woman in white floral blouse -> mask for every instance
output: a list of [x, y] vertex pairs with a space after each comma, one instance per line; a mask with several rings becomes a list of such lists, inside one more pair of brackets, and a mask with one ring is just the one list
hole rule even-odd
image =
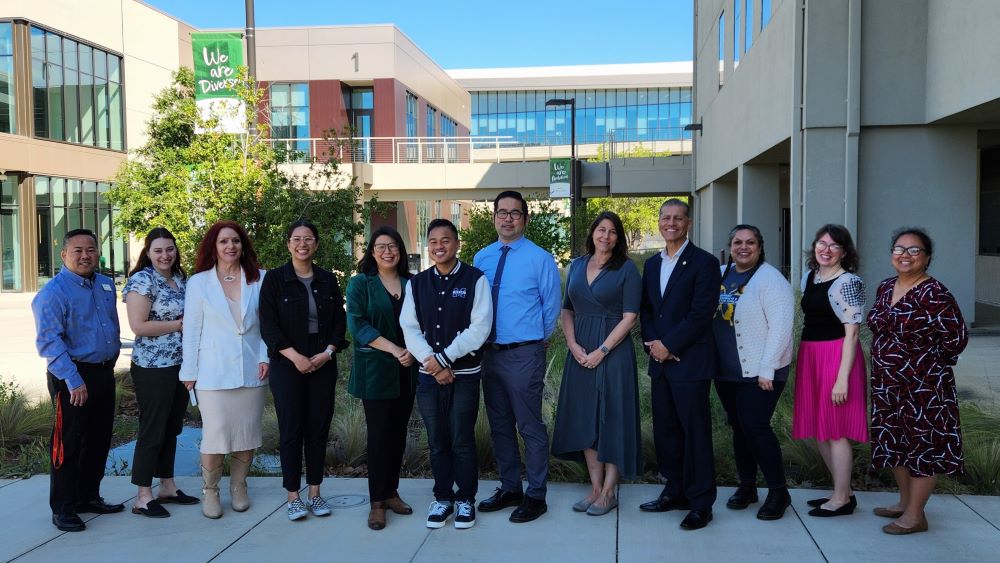
[[[197, 504], [198, 498], [185, 494], [177, 488], [173, 478], [176, 438], [181, 433], [183, 417], [188, 404], [188, 392], [178, 379], [182, 356], [181, 333], [184, 307], [185, 275], [180, 265], [180, 258], [173, 235], [166, 228], [153, 228], [146, 237], [143, 250], [135, 267], [130, 273], [123, 292], [130, 327], [136, 336], [132, 357], [131, 372], [140, 413], [140, 421], [133, 463], [132, 482], [139, 488], [132, 510], [134, 514], [155, 518], [171, 516], [162, 503]], [[159, 497], [153, 497], [151, 485], [154, 477], [160, 478]]]

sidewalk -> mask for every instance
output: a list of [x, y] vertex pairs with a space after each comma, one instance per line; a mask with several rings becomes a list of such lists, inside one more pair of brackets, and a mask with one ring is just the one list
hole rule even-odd
[[[805, 516], [805, 501], [818, 495], [814, 490], [792, 490], [793, 506], [780, 521], [765, 522], [755, 519], [756, 506], [743, 511], [726, 510], [724, 502], [733, 489], [720, 487], [713, 522], [703, 530], [686, 532], [678, 527], [685, 513], [642, 514], [636, 506], [660, 493], [660, 485], [623, 485], [620, 490], [620, 509], [601, 518], [573, 512], [570, 506], [588, 491], [584, 484], [549, 484], [549, 512], [531, 524], [510, 524], [507, 519], [509, 511], [477, 515], [475, 528], [457, 531], [450, 525], [436, 531], [425, 528], [423, 512], [431, 499], [431, 480], [403, 480], [399, 492], [416, 509], [413, 516], [388, 515], [388, 528], [377, 533], [365, 527], [368, 508], [366, 479], [326, 479], [323, 494], [350, 506], [338, 507], [332, 516], [288, 523], [284, 510], [285, 494], [279, 478], [250, 478], [252, 508], [244, 514], [228, 509], [219, 521], [205, 520], [198, 506], [167, 505], [173, 517], [156, 521], [127, 513], [101, 516], [87, 515], [88, 529], [81, 533], [61, 533], [51, 525], [47, 504], [48, 480], [44, 475], [21, 481], [0, 481], [0, 561], [101, 561], [115, 559], [165, 562], [174, 561], [327, 561], [350, 562], [444, 561], [491, 562], [573, 561], [577, 562], [708, 561], [732, 562], [773, 561], [945, 561], [954, 562], [995, 560], [1000, 543], [1000, 497], [934, 495], [927, 508], [930, 532], [903, 537], [885, 535], [879, 528], [889, 520], [872, 515], [871, 508], [896, 498], [893, 493], [858, 493], [860, 508], [853, 516], [823, 519]], [[101, 491], [108, 501], [130, 504], [136, 489], [126, 477], [106, 477]], [[199, 494], [198, 478], [178, 478], [179, 485], [190, 494]], [[479, 498], [486, 498], [497, 482], [481, 481]], [[223, 481], [223, 502], [229, 502]]]

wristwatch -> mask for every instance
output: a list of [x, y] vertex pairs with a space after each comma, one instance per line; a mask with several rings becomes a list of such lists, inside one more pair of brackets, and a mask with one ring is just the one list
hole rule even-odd
[[606, 346], [602, 344], [599, 349], [606, 357], [608, 355], [610, 351]]
[[332, 359], [334, 355], [334, 350], [328, 347], [328, 348], [325, 349], [325, 353], [329, 356], [330, 359]]

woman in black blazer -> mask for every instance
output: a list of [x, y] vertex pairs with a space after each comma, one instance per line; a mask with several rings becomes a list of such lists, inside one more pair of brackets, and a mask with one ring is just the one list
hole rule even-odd
[[347, 284], [348, 324], [354, 337], [354, 358], [348, 392], [363, 401], [368, 431], [367, 463], [371, 504], [368, 525], [373, 530], [384, 529], [386, 521], [386, 508], [397, 514], [412, 514], [412, 509], [398, 495], [399, 474], [406, 441], [407, 426], [413, 406], [417, 364], [406, 349], [399, 321], [405, 286], [410, 276], [406, 262], [406, 250], [398, 231], [384, 225], [372, 233], [364, 254], [358, 265], [359, 272]]
[[[302, 519], [310, 511], [317, 516], [328, 516], [332, 509], [320, 494], [328, 435], [334, 409], [337, 369], [334, 355], [348, 345], [345, 338], [346, 320], [342, 294], [334, 274], [313, 264], [312, 259], [318, 249], [319, 235], [317, 227], [308, 221], [297, 221], [288, 227], [287, 242], [291, 258], [285, 265], [266, 274], [261, 290], [259, 309], [262, 336], [271, 359], [270, 386], [274, 399], [280, 434], [280, 456], [284, 486], [288, 494], [287, 515], [290, 520]], [[303, 450], [305, 454], [308, 504], [304, 503], [299, 495]]]

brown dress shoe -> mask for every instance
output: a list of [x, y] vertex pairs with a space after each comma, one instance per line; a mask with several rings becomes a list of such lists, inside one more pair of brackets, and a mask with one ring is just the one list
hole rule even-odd
[[391, 510], [396, 514], [401, 515], [409, 515], [413, 513], [412, 507], [406, 503], [394, 492], [392, 497], [384, 501], [385, 507]]
[[371, 502], [371, 507], [367, 523], [369, 528], [373, 530], [381, 530], [385, 528], [386, 524], [386, 518], [385, 503], [381, 501]]
[[882, 529], [884, 533], [892, 535], [905, 535], [928, 531], [929, 527], [926, 518], [922, 518], [922, 520], [917, 524], [911, 527], [903, 527], [898, 525], [894, 522], [884, 526]]

